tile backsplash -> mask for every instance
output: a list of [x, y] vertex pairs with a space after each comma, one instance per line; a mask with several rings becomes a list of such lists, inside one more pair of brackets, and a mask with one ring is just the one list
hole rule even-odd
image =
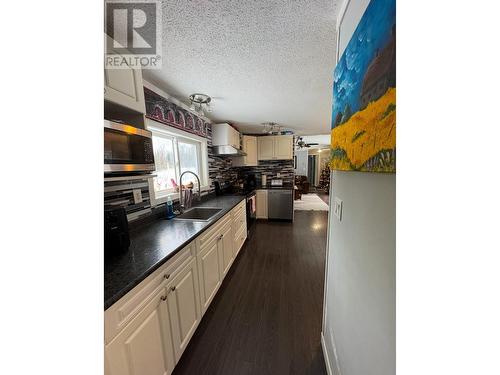
[[271, 178], [277, 178], [277, 173], [280, 173], [280, 177], [285, 185], [293, 184], [294, 180], [294, 165], [293, 160], [270, 160], [266, 161], [259, 161], [258, 166], [248, 167], [233, 167], [232, 169], [236, 171], [240, 176], [244, 176], [250, 174], [256, 174], [257, 182], [260, 186], [261, 180], [261, 176], [266, 174], [268, 183], [269, 185]]
[[[126, 211], [128, 222], [147, 216], [151, 213], [151, 205], [148, 180], [148, 176], [143, 176], [124, 180], [106, 181], [104, 183], [104, 205], [109, 206], [124, 207]], [[133, 190], [140, 190], [142, 197], [142, 202], [136, 204], [134, 201]]]

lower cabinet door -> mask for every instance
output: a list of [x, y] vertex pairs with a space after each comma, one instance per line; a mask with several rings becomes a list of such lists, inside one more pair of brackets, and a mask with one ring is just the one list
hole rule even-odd
[[176, 361], [178, 361], [189, 342], [199, 323], [201, 316], [199, 306], [199, 295], [196, 262], [194, 258], [167, 286], [167, 296], [169, 316], [171, 321], [171, 325], [174, 350]]
[[161, 288], [151, 301], [105, 348], [105, 369], [106, 375], [170, 375], [175, 365], [171, 333], [166, 301], [166, 288]]
[[246, 225], [243, 225], [237, 232], [234, 238], [234, 244], [235, 250], [234, 248], [235, 254], [235, 258], [237, 256], [243, 245], [243, 244], [247, 237], [247, 234]]
[[222, 275], [221, 279], [223, 279], [229, 270], [231, 266], [234, 259], [234, 237], [232, 231], [231, 225], [227, 225], [226, 227], [222, 228], [222, 232], [219, 241], [219, 250], [221, 262], [222, 270]]
[[267, 219], [268, 217], [268, 199], [267, 190], [257, 190], [256, 195], [256, 218], [259, 219]]
[[218, 245], [218, 241], [216, 240], [207, 244], [205, 247], [200, 249], [198, 260], [198, 265], [200, 281], [200, 295], [202, 316], [208, 308], [221, 283], [221, 271], [219, 265]]

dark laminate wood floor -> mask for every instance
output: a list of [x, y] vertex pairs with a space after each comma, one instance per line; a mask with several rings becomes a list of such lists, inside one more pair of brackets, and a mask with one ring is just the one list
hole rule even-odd
[[295, 223], [258, 221], [253, 230], [253, 235], [245, 244], [178, 364], [173, 375], [190, 374], [242, 375], [247, 374], [296, 374], [307, 375], [326, 374], [320, 341], [327, 225], [327, 212], [313, 211], [295, 211]]

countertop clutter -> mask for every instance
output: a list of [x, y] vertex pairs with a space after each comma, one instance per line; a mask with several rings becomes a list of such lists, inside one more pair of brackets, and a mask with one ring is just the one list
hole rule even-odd
[[128, 251], [121, 255], [116, 255], [105, 261], [104, 274], [104, 308], [107, 309], [152, 273], [184, 247], [207, 229], [244, 199], [242, 196], [219, 196], [205, 201], [197, 206], [222, 208], [222, 211], [209, 221], [188, 221], [160, 219], [145, 226], [130, 230], [130, 246]]

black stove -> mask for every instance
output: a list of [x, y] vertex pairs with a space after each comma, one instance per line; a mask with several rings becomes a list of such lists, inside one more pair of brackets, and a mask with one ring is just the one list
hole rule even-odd
[[256, 180], [255, 175], [251, 174], [243, 177], [238, 178], [237, 182], [223, 181], [215, 181], [215, 191], [216, 195], [237, 195], [244, 196], [248, 197], [250, 195], [255, 194], [256, 186]]
[[233, 195], [244, 196], [246, 199], [246, 211], [247, 227], [248, 237], [250, 237], [252, 227], [256, 219], [256, 183], [254, 175], [248, 175], [243, 180], [239, 180], [235, 185], [227, 181], [222, 182], [218, 181], [214, 181], [216, 195]]
[[251, 195], [255, 195], [255, 189], [248, 189], [235, 187], [231, 187], [231, 188], [227, 190], [222, 194], [220, 195], [232, 195], [243, 196], [247, 197]]

